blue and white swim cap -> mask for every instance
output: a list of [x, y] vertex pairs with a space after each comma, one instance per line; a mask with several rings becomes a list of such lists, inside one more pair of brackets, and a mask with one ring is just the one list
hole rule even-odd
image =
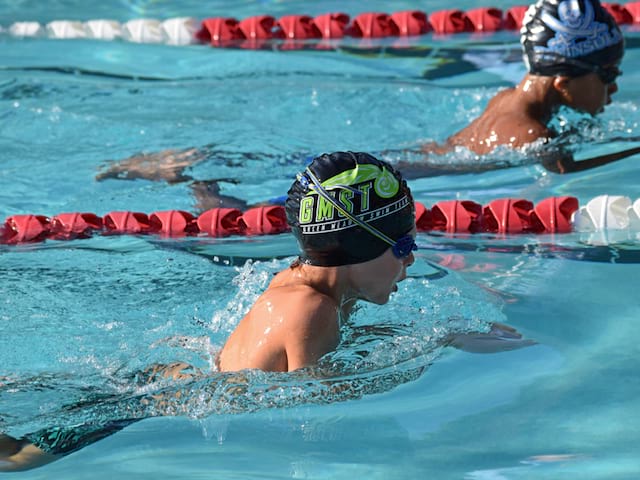
[[524, 53], [524, 60], [529, 72], [533, 74], [547, 76], [564, 75], [575, 77], [591, 73], [587, 65], [602, 66], [617, 65], [624, 55], [624, 41], [623, 36], [615, 20], [602, 6], [598, 0], [539, 0], [526, 11], [521, 32], [521, 42]]
[[304, 263], [319, 266], [335, 266], [361, 263], [381, 256], [395, 242], [415, 228], [415, 210], [413, 198], [406, 182], [392, 166], [366, 153], [356, 152], [336, 152], [316, 157], [304, 172], [300, 173], [288, 192], [288, 197], [285, 203], [287, 219], [302, 251], [299, 259]]

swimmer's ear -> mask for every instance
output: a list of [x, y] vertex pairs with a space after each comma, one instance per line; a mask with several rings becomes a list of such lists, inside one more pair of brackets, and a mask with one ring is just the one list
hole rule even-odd
[[553, 87], [561, 99], [562, 103], [572, 103], [573, 99], [569, 85], [571, 78], [567, 76], [555, 76], [552, 83]]

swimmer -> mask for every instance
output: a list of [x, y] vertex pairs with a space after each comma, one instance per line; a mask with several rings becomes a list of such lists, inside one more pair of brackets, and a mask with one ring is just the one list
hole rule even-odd
[[[419, 161], [401, 161], [395, 164], [406, 179], [452, 174], [463, 174], [505, 168], [504, 162], [492, 163], [489, 156], [498, 145], [518, 149], [539, 141], [547, 143], [558, 135], [548, 125], [561, 106], [594, 116], [604, 110], [618, 89], [616, 79], [621, 74], [620, 65], [624, 52], [624, 38], [616, 22], [597, 0], [540, 0], [529, 8], [523, 21], [521, 40], [524, 61], [528, 72], [517, 86], [499, 92], [488, 104], [483, 113], [468, 126], [448, 138], [444, 144], [431, 143], [423, 146], [418, 154], [427, 154], [426, 159]], [[98, 181], [110, 178], [162, 180], [172, 183], [194, 180], [183, 171], [197, 163], [221, 155], [224, 159], [224, 152], [215, 152], [216, 146], [210, 145], [199, 149], [169, 150], [154, 153], [138, 154], [108, 166], [95, 177]], [[638, 147], [575, 162], [570, 153], [550, 148], [543, 148], [535, 154], [544, 167], [555, 173], [567, 173], [591, 169], [640, 153]], [[191, 184], [198, 207], [207, 208], [227, 206], [225, 197], [220, 197], [216, 181], [203, 181]], [[463, 147], [485, 157], [482, 162], [446, 165], [428, 160], [428, 154], [441, 155], [452, 151], [457, 147]], [[384, 153], [391, 157], [398, 152], [389, 150]], [[307, 155], [300, 155], [298, 160], [301, 165]]]
[[[615, 80], [621, 74], [620, 65], [624, 52], [624, 38], [616, 22], [597, 0], [540, 0], [529, 8], [524, 18], [521, 33], [524, 61], [528, 72], [516, 87], [503, 90], [490, 100], [484, 112], [469, 125], [449, 138], [444, 145], [425, 145], [422, 150], [426, 153], [444, 154], [457, 147], [464, 147], [483, 156], [490, 154], [497, 146], [504, 145], [514, 148], [520, 148], [538, 141], [547, 142], [558, 135], [548, 125], [559, 108], [563, 106], [595, 116], [611, 103], [611, 96], [619, 90]], [[565, 173], [589, 169], [623, 158], [618, 154], [605, 155], [575, 163], [569, 153], [543, 152], [542, 163], [547, 169], [557, 173]], [[406, 177], [417, 177], [429, 167], [418, 162], [398, 166]], [[479, 169], [496, 168], [479, 166]]]
[[[288, 192], [285, 206], [288, 222], [301, 250], [299, 257], [291, 266], [278, 273], [228, 338], [217, 358], [219, 372], [237, 372], [248, 368], [272, 372], [288, 372], [316, 365], [319, 359], [339, 346], [341, 326], [347, 321], [357, 302], [362, 301], [380, 305], [386, 304], [399, 283], [407, 277], [407, 268], [415, 262], [414, 253], [417, 249], [414, 201], [407, 183], [391, 165], [365, 153], [339, 152], [318, 156], [297, 177]], [[114, 433], [139, 419], [110, 421], [99, 426], [83, 425], [71, 428], [52, 427], [17, 440], [5, 435], [0, 436], [0, 470], [21, 470], [48, 463]], [[508, 326], [495, 324], [488, 333], [470, 333], [450, 336], [442, 343], [472, 352], [495, 352], [524, 347], [533, 344]], [[187, 364], [179, 363], [158, 369], [151, 369], [147, 377], [184, 378], [198, 373]]]

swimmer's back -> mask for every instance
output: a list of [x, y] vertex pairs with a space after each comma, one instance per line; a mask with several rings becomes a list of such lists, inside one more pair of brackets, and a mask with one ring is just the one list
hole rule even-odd
[[460, 146], [467, 148], [480, 155], [488, 154], [499, 145], [507, 145], [512, 148], [520, 148], [541, 138], [546, 139], [553, 137], [553, 132], [537, 119], [535, 113], [531, 111], [530, 106], [520, 105], [521, 99], [516, 88], [509, 88], [496, 95], [488, 104], [486, 109], [481, 116], [474, 120], [471, 124], [449, 138], [446, 143], [451, 147]]

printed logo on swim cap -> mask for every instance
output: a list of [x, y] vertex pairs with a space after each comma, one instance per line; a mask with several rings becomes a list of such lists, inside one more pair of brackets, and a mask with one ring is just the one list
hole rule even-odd
[[[582, 11], [578, 0], [565, 0], [557, 6], [558, 19], [543, 9], [539, 18], [556, 34], [547, 41], [547, 46], [535, 46], [534, 51], [538, 53], [551, 53], [570, 58], [582, 57], [620, 43], [623, 39], [621, 32], [618, 28], [611, 28], [608, 24], [596, 21], [594, 8], [590, 0], [584, 0], [584, 11]], [[527, 21], [532, 20], [532, 16], [528, 15]]]
[[390, 198], [394, 196], [398, 193], [400, 186], [398, 179], [389, 171], [376, 165], [368, 164], [358, 164], [354, 169], [348, 170], [328, 179], [320, 184], [327, 189], [338, 186], [353, 186], [365, 183], [373, 180], [373, 187], [377, 195], [382, 198]]
[[[358, 164], [354, 169], [348, 170], [321, 182], [322, 187], [332, 196], [347, 213], [365, 222], [369, 222], [392, 214], [409, 205], [410, 201], [406, 195], [391, 203], [385, 204], [380, 200], [393, 198], [400, 190], [400, 183], [393, 173], [382, 167], [370, 164]], [[299, 215], [299, 221], [303, 234], [313, 234], [341, 230], [357, 225], [330, 202], [312, 189], [300, 200]]]

